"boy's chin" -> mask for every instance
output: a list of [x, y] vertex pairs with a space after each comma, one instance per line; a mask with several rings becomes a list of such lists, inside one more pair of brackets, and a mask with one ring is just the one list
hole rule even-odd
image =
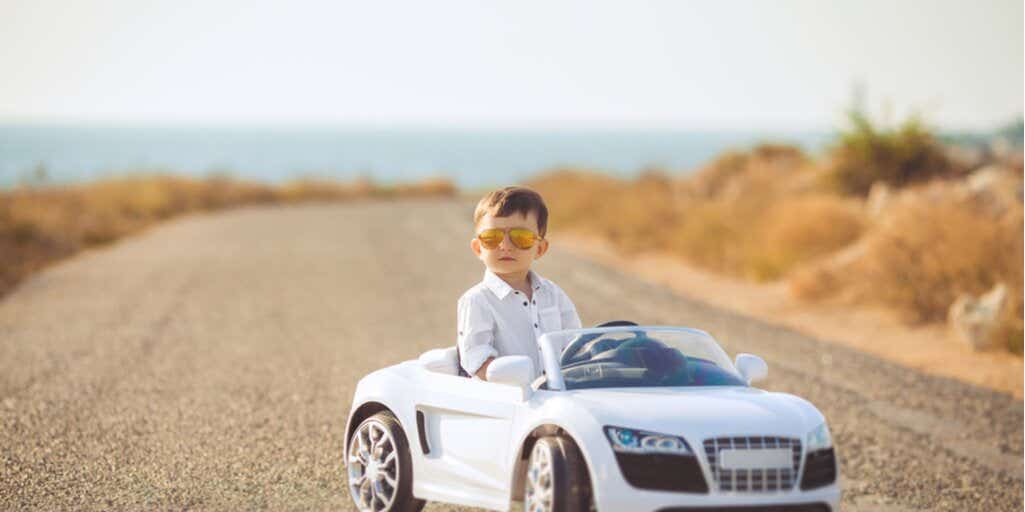
[[499, 262], [488, 266], [488, 268], [492, 273], [499, 274], [506, 274], [519, 272], [523, 272], [529, 269], [529, 266], [525, 268], [523, 266], [520, 262]]

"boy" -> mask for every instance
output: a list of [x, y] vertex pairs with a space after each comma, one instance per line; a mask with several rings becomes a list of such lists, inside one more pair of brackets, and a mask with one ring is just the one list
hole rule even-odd
[[469, 375], [486, 380], [488, 367], [495, 357], [510, 355], [526, 355], [534, 361], [535, 376], [542, 370], [540, 350], [537, 340], [544, 332], [582, 327], [574, 305], [562, 289], [530, 269], [531, 264], [547, 252], [550, 243], [544, 238], [547, 228], [548, 210], [539, 193], [524, 187], [507, 187], [488, 194], [480, 200], [474, 213], [475, 236], [469, 246], [486, 267], [483, 280], [462, 295], [457, 307], [458, 345], [461, 367]]

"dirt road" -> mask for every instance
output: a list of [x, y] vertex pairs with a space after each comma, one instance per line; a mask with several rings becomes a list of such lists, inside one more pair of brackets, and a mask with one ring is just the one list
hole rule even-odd
[[[355, 382], [366, 372], [454, 342], [455, 298], [480, 278], [481, 268], [468, 251], [470, 205], [462, 201], [424, 201], [247, 209], [177, 220], [105, 249], [89, 252], [34, 277], [0, 302], [0, 509], [350, 509], [340, 466], [343, 428]], [[764, 388], [796, 393], [814, 402], [829, 418], [842, 463], [846, 510], [1022, 510], [1022, 403], [1007, 396], [911, 371], [844, 348], [712, 308], [573, 256], [554, 234], [554, 249], [536, 268], [562, 286], [575, 301], [585, 324], [626, 317], [642, 323], [694, 325], [716, 334], [731, 354], [744, 350], [764, 356], [771, 376]]]

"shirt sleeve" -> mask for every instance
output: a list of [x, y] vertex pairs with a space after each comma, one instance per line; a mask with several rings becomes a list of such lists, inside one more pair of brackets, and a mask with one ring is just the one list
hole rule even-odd
[[561, 324], [563, 329], [578, 329], [582, 327], [582, 324], [574, 304], [563, 290], [556, 286], [558, 293], [558, 302], [561, 319]]
[[494, 320], [491, 313], [484, 304], [479, 303], [470, 296], [463, 296], [457, 304], [458, 347], [460, 358], [460, 363], [463, 368], [470, 376], [474, 376], [477, 371], [489, 357], [496, 357], [498, 353], [494, 346]]

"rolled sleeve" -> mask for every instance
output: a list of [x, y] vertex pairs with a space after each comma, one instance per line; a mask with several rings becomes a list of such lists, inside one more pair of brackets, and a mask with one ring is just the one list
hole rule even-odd
[[582, 323], [576, 310], [575, 306], [566, 293], [560, 288], [556, 287], [558, 294], [558, 305], [561, 318], [562, 329], [578, 329], [582, 327]]
[[496, 357], [498, 353], [494, 346], [494, 321], [486, 306], [470, 297], [464, 297], [459, 300], [457, 307], [458, 347], [460, 358], [460, 364], [469, 375], [473, 376], [489, 357]]

